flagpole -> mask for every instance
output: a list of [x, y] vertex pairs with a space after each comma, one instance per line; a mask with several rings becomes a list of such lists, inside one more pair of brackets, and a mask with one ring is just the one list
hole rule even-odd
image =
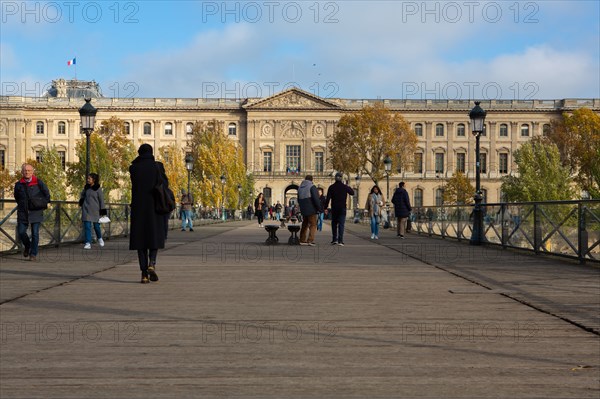
[[77, 80], [77, 70], [76, 55], [74, 58], [75, 61], [74, 66], [75, 80]]

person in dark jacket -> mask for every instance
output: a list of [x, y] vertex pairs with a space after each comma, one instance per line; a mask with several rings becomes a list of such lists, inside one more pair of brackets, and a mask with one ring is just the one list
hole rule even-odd
[[82, 219], [84, 227], [84, 234], [85, 240], [84, 249], [91, 249], [92, 235], [91, 231], [93, 226], [97, 239], [97, 241], [100, 247], [104, 246], [99, 220], [101, 215], [107, 215], [104, 199], [103, 192], [99, 182], [99, 175], [95, 173], [90, 173], [87, 177], [87, 182], [80, 196], [79, 203], [82, 209]]
[[264, 214], [264, 210], [266, 206], [266, 203], [264, 199], [263, 193], [259, 193], [254, 203], [255, 215], [257, 216], [258, 222], [259, 227], [263, 227]]
[[327, 189], [326, 208], [331, 201], [331, 205], [332, 245], [336, 245], [344, 246], [343, 238], [347, 207], [347, 195], [354, 195], [354, 190], [342, 182], [343, 174], [338, 171], [335, 176], [335, 182]]
[[395, 190], [394, 194], [391, 201], [394, 205], [394, 210], [395, 214], [398, 219], [397, 228], [397, 236], [403, 239], [406, 232], [406, 223], [412, 209], [410, 205], [409, 195], [406, 189], [404, 188], [405, 184], [404, 182], [399, 182], [399, 188]]
[[165, 220], [164, 215], [156, 213], [153, 190], [157, 182], [161, 178], [163, 183], [168, 186], [168, 180], [164, 172], [164, 167], [154, 159], [152, 146], [143, 143], [138, 150], [139, 155], [132, 163], [129, 169], [132, 185], [131, 216], [131, 224], [129, 250], [137, 250], [140, 269], [142, 274], [141, 282], [157, 281], [158, 277], [155, 270], [158, 250], [164, 248], [165, 242]]
[[327, 209], [326, 200], [323, 189], [319, 187], [317, 190], [318, 192], [319, 198], [323, 212], [322, 212], [318, 214], [317, 225], [317, 231], [322, 231], [322, 227], [325, 214], [325, 210]]
[[[50, 203], [50, 194], [47, 186], [39, 179], [34, 174], [34, 169], [32, 165], [25, 163], [21, 167], [22, 178], [15, 184], [14, 191], [14, 197], [17, 203], [17, 234], [24, 247], [23, 256], [31, 261], [36, 261], [38, 255], [39, 235], [39, 231], [40, 225], [43, 220], [43, 209], [30, 209], [29, 202], [29, 198], [38, 198], [43, 199], [46, 203]], [[27, 235], [28, 225], [31, 225], [31, 238]]]
[[300, 210], [302, 217], [302, 225], [300, 235], [300, 245], [306, 245], [315, 246], [314, 240], [317, 227], [317, 214], [323, 211], [316, 186], [313, 183], [313, 178], [311, 175], [307, 175], [300, 185], [298, 191], [298, 199]]

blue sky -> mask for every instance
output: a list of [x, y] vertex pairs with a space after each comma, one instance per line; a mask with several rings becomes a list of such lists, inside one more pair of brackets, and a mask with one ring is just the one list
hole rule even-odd
[[[76, 78], [99, 81], [105, 97], [124, 97], [241, 98], [271, 95], [293, 85], [323, 97], [357, 98], [430, 99], [544, 99], [600, 97], [600, 1], [247, 1], [11, 1], [1, 0], [0, 5], [0, 80], [3, 95], [41, 95], [51, 80], [58, 78]], [[77, 57], [77, 67], [67, 67], [67, 60]]]

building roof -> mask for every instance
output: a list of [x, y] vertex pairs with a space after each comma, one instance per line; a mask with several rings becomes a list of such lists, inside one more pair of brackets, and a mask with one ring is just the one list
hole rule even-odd
[[72, 80], [58, 79], [52, 81], [52, 86], [42, 97], [63, 98], [102, 98], [103, 96], [98, 83], [94, 81], [83, 81], [74, 79]]

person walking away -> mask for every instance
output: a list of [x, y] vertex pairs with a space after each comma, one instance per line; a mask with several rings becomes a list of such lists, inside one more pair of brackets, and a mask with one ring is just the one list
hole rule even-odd
[[258, 222], [259, 227], [263, 227], [264, 213], [265, 202], [264, 198], [263, 193], [259, 193], [256, 199], [254, 204], [255, 214], [257, 216]]
[[187, 226], [190, 232], [193, 232], [192, 209], [194, 201], [193, 197], [191, 193], [187, 193], [185, 189], [182, 189], [181, 192], [182, 195], [180, 200], [182, 220], [181, 231], [185, 231]]
[[277, 200], [277, 205], [276, 203], [275, 208], [276, 220], [279, 221], [281, 220], [282, 210], [283, 207], [279, 200], [278, 202]]
[[327, 208], [326, 201], [326, 197], [324, 196], [324, 192], [322, 188], [318, 188], [317, 190], [318, 192], [319, 198], [323, 212], [318, 213], [317, 225], [317, 229], [318, 231], [322, 231], [323, 222], [325, 213], [325, 211]]
[[306, 245], [315, 246], [314, 240], [317, 227], [317, 214], [323, 211], [320, 202], [317, 189], [313, 182], [313, 178], [311, 175], [307, 175], [300, 185], [298, 191], [298, 199], [300, 210], [302, 217], [302, 225], [300, 235], [300, 245]]
[[335, 182], [328, 187], [326, 200], [325, 203], [325, 208], [327, 208], [331, 202], [331, 216], [332, 238], [331, 245], [337, 245], [344, 246], [344, 233], [347, 208], [347, 196], [349, 195], [353, 196], [355, 194], [353, 189], [342, 181], [343, 173], [337, 172], [335, 176]]
[[394, 205], [394, 212], [396, 217], [398, 221], [397, 228], [397, 236], [403, 239], [406, 233], [406, 228], [407, 220], [410, 215], [412, 208], [410, 205], [410, 201], [408, 193], [406, 189], [404, 188], [405, 184], [404, 182], [400, 182], [398, 188], [396, 189], [392, 198], [392, 202]]
[[103, 191], [100, 186], [99, 175], [95, 173], [90, 173], [87, 177], [86, 184], [80, 195], [79, 203], [81, 207], [81, 212], [84, 229], [84, 249], [88, 250], [91, 249], [92, 237], [92, 225], [95, 232], [98, 245], [103, 248], [105, 244], [103, 240], [99, 221], [100, 217], [107, 214], [104, 199]]
[[381, 191], [377, 185], [372, 187], [372, 188], [368, 196], [365, 206], [365, 208], [368, 212], [370, 218], [371, 230], [371, 239], [378, 240], [379, 230], [379, 222], [381, 214], [381, 209], [384, 200]]
[[[45, 183], [34, 175], [34, 169], [32, 165], [26, 163], [22, 165], [21, 171], [22, 177], [15, 185], [13, 194], [17, 204], [17, 235], [24, 247], [23, 256], [31, 261], [36, 261], [38, 256], [39, 236], [40, 225], [43, 220], [43, 211], [47, 206], [50, 201], [50, 194], [48, 188]], [[31, 226], [31, 238], [27, 234], [28, 226]], [[34, 198], [33, 202], [29, 200]]]
[[129, 169], [132, 186], [130, 242], [129, 250], [137, 250], [141, 276], [141, 283], [145, 284], [151, 281], [159, 281], [155, 270], [156, 266], [158, 249], [164, 248], [165, 240], [165, 216], [157, 213], [155, 209], [154, 188], [157, 182], [161, 182], [168, 187], [168, 180], [164, 172], [164, 167], [154, 159], [152, 146], [143, 143], [138, 150], [138, 157], [133, 160]]

